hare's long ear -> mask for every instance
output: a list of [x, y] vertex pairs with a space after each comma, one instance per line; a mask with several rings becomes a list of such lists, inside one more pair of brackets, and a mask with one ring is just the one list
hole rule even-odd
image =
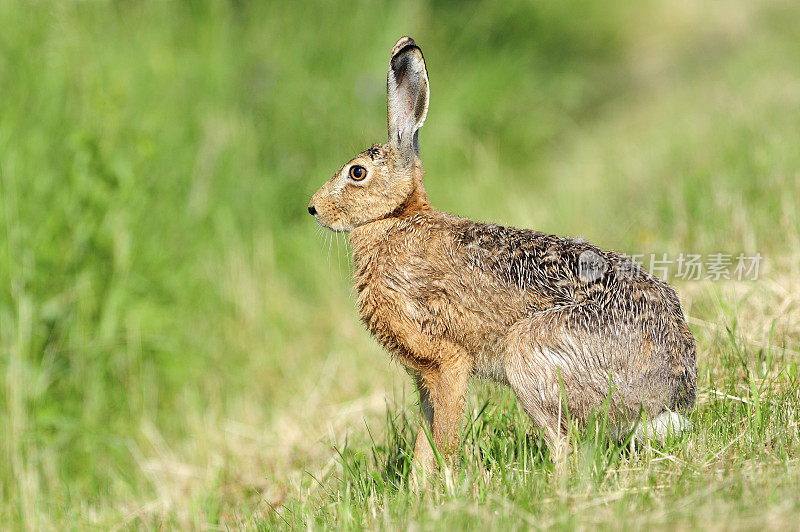
[[412, 164], [414, 154], [419, 152], [418, 139], [418, 130], [423, 124], [427, 114], [429, 97], [428, 77], [423, 55], [420, 49], [410, 37], [403, 37], [393, 46], [387, 80], [388, 133], [390, 144], [395, 147], [405, 164]]

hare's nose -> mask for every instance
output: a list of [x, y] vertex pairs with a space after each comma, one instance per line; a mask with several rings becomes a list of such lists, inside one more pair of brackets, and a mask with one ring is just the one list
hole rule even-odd
[[318, 214], [314, 206], [309, 206], [308, 209], [309, 214], [314, 215]]

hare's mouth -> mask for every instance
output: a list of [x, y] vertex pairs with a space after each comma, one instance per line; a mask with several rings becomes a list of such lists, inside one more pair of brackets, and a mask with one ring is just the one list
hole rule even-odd
[[321, 210], [312, 202], [308, 207], [308, 213], [313, 216], [317, 224], [334, 232], [341, 233], [352, 231], [353, 226], [342, 221], [340, 213], [336, 212], [336, 209], [324, 208]]
[[352, 228], [336, 222], [330, 223], [326, 223], [320, 220], [319, 216], [315, 215], [314, 217], [317, 224], [322, 227], [330, 230], [336, 233], [344, 233], [349, 232]]

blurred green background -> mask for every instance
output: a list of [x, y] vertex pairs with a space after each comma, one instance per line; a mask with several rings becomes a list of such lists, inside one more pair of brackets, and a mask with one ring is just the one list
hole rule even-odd
[[[400, 35], [412, 34], [425, 52], [431, 83], [430, 113], [420, 136], [428, 191], [435, 207], [470, 217], [587, 238], [604, 247], [631, 253], [763, 253], [770, 281], [791, 293], [798, 285], [800, 169], [800, 11], [793, 2], [588, 1], [475, 3], [443, 1], [357, 2], [86, 1], [78, 2], [0, 2], [0, 450], [0, 523], [23, 528], [142, 523], [228, 523], [293, 494], [304, 470], [326, 464], [331, 442], [364, 429], [360, 419], [381, 418], [385, 394], [409, 405], [414, 399], [403, 373], [363, 331], [353, 309], [345, 242], [317, 229], [305, 209], [311, 194], [350, 156], [385, 137], [385, 78], [389, 50]], [[689, 315], [713, 322], [721, 306], [732, 320], [741, 313], [737, 304], [701, 303], [695, 287], [678, 285]], [[796, 310], [769, 306], [786, 347], [797, 346]], [[753, 329], [759, 335], [775, 321], [763, 320]], [[701, 359], [701, 374], [709, 375], [709, 361]]]

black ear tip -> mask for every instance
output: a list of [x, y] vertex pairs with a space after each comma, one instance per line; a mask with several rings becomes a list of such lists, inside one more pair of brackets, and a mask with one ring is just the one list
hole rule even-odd
[[407, 48], [412, 47], [417, 47], [414, 39], [408, 36], [403, 36], [396, 42], [391, 51], [390, 57], [393, 58], [399, 54]]

